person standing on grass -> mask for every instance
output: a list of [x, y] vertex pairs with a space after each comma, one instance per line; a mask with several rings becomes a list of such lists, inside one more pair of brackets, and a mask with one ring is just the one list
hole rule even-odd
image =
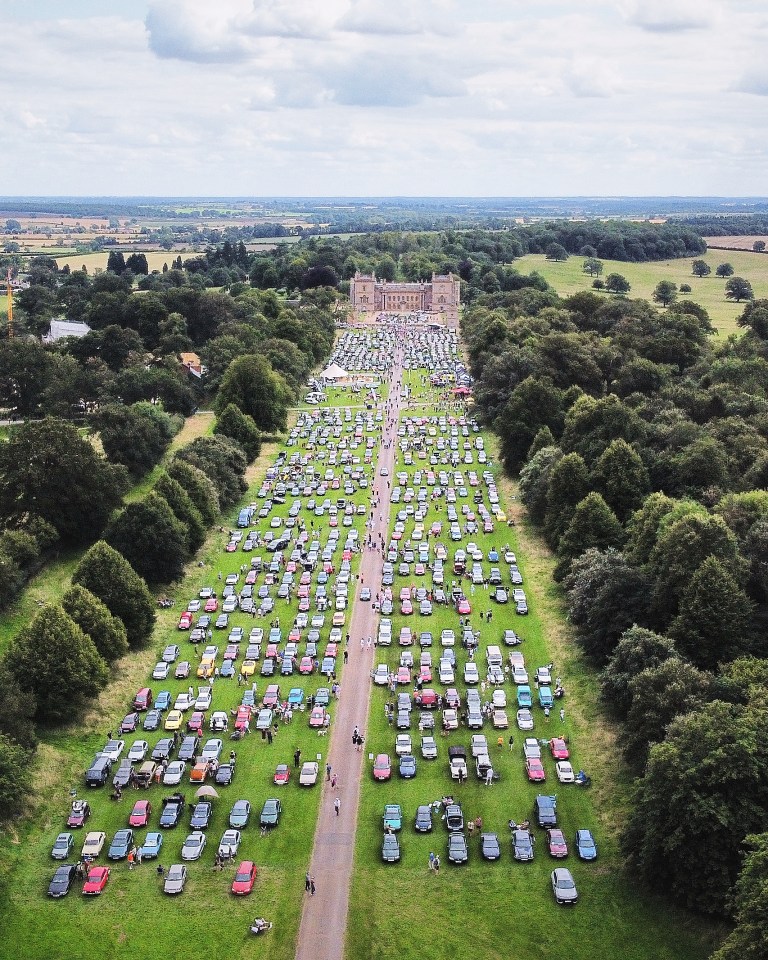
[[564, 708], [560, 708], [559, 715], [561, 723], [564, 723], [565, 719], [565, 712]]

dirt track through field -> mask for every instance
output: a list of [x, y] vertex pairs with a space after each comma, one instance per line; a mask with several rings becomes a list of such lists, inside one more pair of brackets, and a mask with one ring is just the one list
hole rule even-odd
[[[315, 883], [315, 895], [305, 892], [295, 960], [341, 960], [344, 956], [350, 884], [352, 872], [361, 777], [367, 764], [367, 745], [357, 750], [352, 743], [353, 731], [357, 726], [365, 739], [371, 688], [370, 674], [374, 663], [375, 645], [361, 642], [361, 638], [377, 637], [377, 618], [372, 603], [359, 601], [359, 593], [363, 586], [369, 587], [374, 597], [381, 584], [383, 560], [382, 549], [368, 549], [363, 541], [360, 571], [349, 626], [349, 660], [343, 670], [340, 695], [327, 749], [327, 759], [338, 782], [333, 790], [324, 767], [321, 803], [309, 872]], [[386, 544], [399, 414], [403, 351], [399, 343], [393, 359], [389, 400], [383, 410], [382, 437], [371, 486], [371, 501], [380, 500], [369, 516], [373, 524], [370, 530], [375, 545], [380, 546], [380, 532]], [[296, 877], [297, 896], [304, 878]], [[383, 467], [388, 469], [388, 477], [380, 476]], [[318, 752], [322, 752], [323, 742], [318, 740]], [[339, 798], [338, 813], [335, 802]]]

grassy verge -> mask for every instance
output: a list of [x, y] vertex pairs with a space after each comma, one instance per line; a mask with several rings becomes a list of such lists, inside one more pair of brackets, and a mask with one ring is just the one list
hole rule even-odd
[[[465, 727], [444, 737], [437, 733], [438, 759], [427, 762], [420, 757], [420, 734], [414, 722], [411, 731], [418, 776], [405, 782], [397, 777], [396, 767], [389, 784], [375, 783], [368, 768], [362, 788], [347, 944], [349, 958], [379, 960], [433, 957], [506, 957], [645, 960], [702, 960], [719, 940], [720, 930], [637, 889], [623, 868], [618, 846], [618, 829], [627, 797], [628, 781], [615, 752], [614, 733], [600, 713], [596, 680], [569, 639], [561, 595], [552, 580], [553, 560], [523, 519], [511, 484], [499, 478], [501, 496], [517, 526], [496, 525], [495, 533], [471, 537], [485, 553], [508, 543], [517, 554], [532, 612], [527, 618], [516, 617], [513, 607], [494, 604], [481, 586], [469, 593], [472, 626], [481, 633], [481, 646], [476, 659], [483, 673], [485, 645], [499, 642], [504, 628], [515, 628], [524, 638], [523, 651], [529, 671], [552, 660], [567, 689], [564, 724], [555, 708], [547, 725], [539, 708], [534, 708], [537, 738], [566, 734], [574, 767], [589, 770], [596, 784], [590, 791], [557, 783], [553, 762], [543, 750], [548, 781], [540, 788], [526, 782], [521, 747], [524, 734], [515, 727], [514, 686], [505, 683], [511, 728], [495, 731], [486, 720], [484, 731], [500, 781], [489, 788], [479, 782], [471, 765], [468, 782], [460, 787], [449, 778], [447, 747], [457, 743], [469, 748], [470, 732]], [[548, 876], [554, 865], [546, 850], [544, 832], [538, 829], [535, 862], [523, 865], [512, 860], [507, 820], [530, 816], [536, 792], [557, 793], [559, 823], [571, 844], [576, 828], [589, 827], [596, 836], [601, 858], [594, 864], [580, 863], [571, 852], [567, 862], [577, 882], [582, 902], [571, 912], [554, 906]], [[465, 867], [454, 867], [447, 862], [447, 831], [437, 818], [432, 834], [418, 835], [412, 827], [416, 808], [448, 793], [458, 796], [466, 817], [482, 816], [484, 829], [498, 833], [502, 846], [502, 861], [492, 864], [482, 861], [477, 837], [469, 837], [470, 860]], [[378, 649], [377, 660], [394, 668], [401, 653], [396, 641], [401, 625], [432, 632], [435, 641], [431, 649], [435, 675], [442, 628], [459, 629], [458, 616], [450, 607], [437, 607], [431, 617], [393, 615], [394, 646]], [[371, 754], [394, 753], [395, 729], [386, 722], [384, 704], [394, 696], [375, 686], [366, 749]], [[383, 865], [380, 856], [383, 806], [394, 801], [403, 807], [402, 859], [399, 865]], [[446, 536], [445, 506], [428, 511], [425, 527], [441, 518], [450, 560], [446, 565], [446, 586], [451, 589], [453, 545]], [[466, 689], [461, 679], [467, 653], [457, 646], [456, 686], [463, 698]], [[438, 877], [428, 871], [428, 852], [438, 852], [443, 863]], [[420, 585], [421, 577], [395, 577], [395, 598], [403, 585]], [[410, 377], [417, 400], [427, 397], [417, 378]], [[486, 451], [495, 458], [495, 441], [486, 434]], [[480, 620], [480, 611], [493, 610], [491, 624]], [[407, 521], [404, 539], [413, 531], [413, 517]], [[431, 685], [440, 693], [446, 689], [435, 677]], [[510, 733], [515, 737], [512, 749], [506, 743]], [[416, 460], [416, 467], [427, 468], [427, 462]], [[476, 463], [461, 470], [483, 469]], [[412, 647], [417, 663], [419, 646]]]
[[[735, 322], [743, 311], [745, 305], [725, 300], [725, 280], [715, 276], [716, 267], [723, 262], [732, 263], [736, 276], [742, 276], [751, 282], [756, 299], [768, 297], [768, 256], [747, 251], [708, 250], [702, 257], [712, 269], [712, 274], [704, 279], [693, 276], [691, 270], [692, 258], [643, 263], [627, 263], [609, 260], [604, 260], [603, 279], [613, 272], [623, 275], [631, 284], [631, 297], [651, 300], [654, 289], [660, 280], [669, 280], [679, 285], [686, 283], [692, 287], [691, 293], [679, 295], [680, 299], [690, 299], [704, 307], [708, 312], [721, 338], [740, 331]], [[516, 260], [512, 266], [524, 273], [539, 272], [561, 296], [565, 297], [579, 291], [592, 289], [592, 278], [581, 269], [585, 258], [573, 255], [565, 262], [548, 261], [544, 256], [531, 254]]]

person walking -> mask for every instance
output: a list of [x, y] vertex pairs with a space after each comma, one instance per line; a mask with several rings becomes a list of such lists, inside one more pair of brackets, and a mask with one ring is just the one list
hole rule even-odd
[[309, 892], [311, 887], [311, 877], [309, 872], [307, 872], [305, 876], [305, 892]]
[[560, 708], [559, 715], [561, 723], [564, 723], [565, 719], [565, 712], [564, 708]]
[[310, 879], [310, 892], [311, 896], [315, 896], [316, 889], [315, 878], [312, 876]]
[[332, 767], [330, 763], [328, 763], [330, 762], [326, 763], [326, 781], [330, 781], [331, 777]]
[[298, 747], [294, 753], [294, 765], [297, 769], [299, 767], [301, 758], [301, 751]]
[[334, 808], [336, 816], [338, 817], [339, 815], [341, 803], [340, 798], [337, 796], [334, 801]]
[[434, 873], [435, 853], [432, 851], [430, 851], [429, 856], [429, 871]]
[[337, 778], [336, 774], [333, 774], [331, 780], [331, 785], [332, 789], [335, 789], [337, 784]]
[[435, 875], [439, 873], [440, 865], [440, 860], [439, 855], [435, 855], [433, 866]]
[[549, 721], [550, 715], [550, 708], [545, 706], [544, 711], [544, 718], [546, 723], [550, 722]]

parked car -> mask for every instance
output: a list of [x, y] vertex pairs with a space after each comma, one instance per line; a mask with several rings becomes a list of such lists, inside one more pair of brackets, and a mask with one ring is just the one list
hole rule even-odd
[[561, 905], [572, 905], [576, 903], [578, 899], [578, 894], [576, 886], [571, 873], [567, 868], [556, 868], [551, 874], [551, 883], [554, 896], [557, 903]]

